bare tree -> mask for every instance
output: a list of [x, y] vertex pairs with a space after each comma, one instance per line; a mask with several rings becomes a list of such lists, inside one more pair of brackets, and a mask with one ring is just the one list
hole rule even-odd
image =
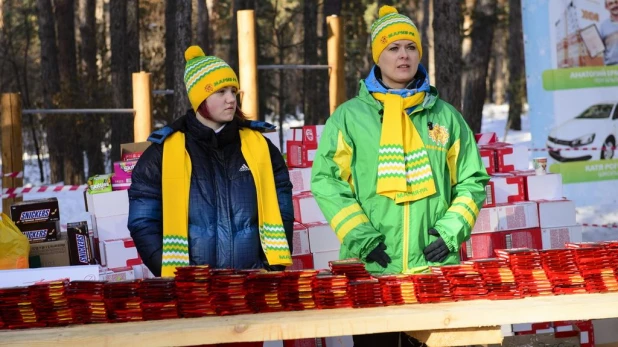
[[190, 109], [190, 104], [188, 98], [184, 81], [185, 59], [184, 54], [185, 50], [190, 46], [192, 40], [191, 23], [192, 4], [191, 0], [180, 0], [176, 2], [175, 33], [174, 41], [175, 41], [174, 78], [174, 100], [173, 117], [177, 118], [185, 114], [188, 109]]
[[525, 75], [523, 35], [522, 23], [521, 0], [509, 0], [509, 43], [508, 41], [509, 73], [510, 77], [508, 90], [509, 98], [509, 121], [510, 129], [517, 130], [521, 130], [521, 115], [523, 108], [523, 102], [525, 94]]
[[460, 4], [456, 1], [448, 0], [434, 0], [434, 13], [433, 24], [435, 36], [434, 39], [434, 46], [435, 54], [439, 63], [435, 67], [435, 84], [440, 92], [441, 98], [453, 105], [456, 109], [461, 110], [461, 67], [462, 63], [461, 58], [462, 43], [461, 30], [462, 20]]
[[[174, 63], [176, 55], [176, 44], [175, 39], [176, 33], [176, 29], [175, 25], [176, 21], [176, 0], [166, 0], [165, 13], [165, 85], [167, 89], [174, 89], [174, 77], [175, 65]], [[182, 93], [184, 89], [180, 91], [174, 90], [174, 94], [168, 95], [166, 97], [168, 110], [166, 119], [169, 124], [175, 117], [174, 112], [174, 101], [176, 93]]]
[[197, 0], [197, 13], [198, 17], [197, 30], [197, 42], [199, 46], [203, 48], [207, 55], [212, 54], [212, 50], [211, 43], [209, 25], [210, 27], [210, 17], [208, 7], [205, 0]]
[[492, 43], [495, 24], [496, 0], [477, 0], [473, 14], [473, 21], [471, 35], [471, 49], [465, 58], [465, 69], [463, 77], [464, 81], [463, 115], [473, 132], [480, 132], [482, 123], [482, 112], [486, 97], [487, 92], [486, 83]]
[[488, 96], [492, 103], [501, 104], [505, 102], [507, 70], [507, 40], [508, 36], [506, 16], [507, 12], [506, 9], [508, 0], [498, 0], [497, 7], [497, 21], [494, 33], [490, 66], [490, 74], [488, 80]]
[[[304, 50], [304, 64], [313, 65], [318, 63], [318, 56], [316, 48], [318, 46], [317, 27], [317, 0], [304, 0], [303, 15], [303, 22], [304, 40], [303, 44]], [[303, 70], [303, 88], [304, 118], [305, 124], [317, 124], [317, 98], [318, 96], [315, 70]]]
[[[128, 55], [126, 42], [127, 36], [127, 0], [110, 0], [110, 25], [111, 47], [111, 61], [112, 97], [112, 102], [115, 108], [126, 108], [130, 107], [128, 95], [130, 82], [128, 70]], [[120, 160], [120, 145], [123, 141], [125, 130], [126, 120], [122, 120], [128, 115], [116, 115], [111, 115], [111, 125], [112, 131], [111, 135], [112, 149], [111, 157], [113, 162]]]

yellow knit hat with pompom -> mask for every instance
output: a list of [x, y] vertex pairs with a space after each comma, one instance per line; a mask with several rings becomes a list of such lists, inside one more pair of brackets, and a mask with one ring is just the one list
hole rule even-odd
[[239, 85], [237, 76], [231, 67], [223, 60], [214, 56], [205, 56], [203, 50], [198, 46], [191, 46], [185, 52], [185, 58], [186, 62], [184, 78], [189, 100], [195, 112], [202, 102], [219, 89], [230, 86], [236, 87], [239, 90]]
[[372, 24], [371, 29], [372, 55], [376, 65], [382, 52], [390, 43], [400, 40], [409, 40], [415, 42], [419, 53], [419, 58], [422, 58], [422, 53], [421, 38], [417, 28], [413, 22], [409, 17], [398, 13], [397, 9], [391, 6], [385, 5], [379, 9], [379, 18]]

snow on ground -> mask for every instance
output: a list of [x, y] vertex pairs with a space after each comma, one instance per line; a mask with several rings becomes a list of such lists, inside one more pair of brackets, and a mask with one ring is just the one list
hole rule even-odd
[[[577, 223], [604, 225], [618, 223], [618, 206], [615, 201], [609, 201], [603, 204], [591, 204], [586, 194], [591, 189], [597, 189], [604, 184], [615, 184], [615, 181], [606, 181], [602, 183], [597, 183], [590, 186], [580, 185], [569, 190], [572, 194], [566, 198], [574, 200], [577, 206]], [[531, 147], [530, 121], [526, 113], [522, 114], [522, 131], [505, 130], [508, 113], [508, 105], [497, 105], [489, 104], [484, 106], [482, 132], [495, 132], [500, 140], [512, 143], [517, 146]], [[88, 214], [85, 209], [84, 197], [82, 192], [63, 192], [59, 193], [28, 193], [23, 198], [27, 200], [55, 196], [59, 199], [61, 215], [61, 224], [66, 227], [66, 223], [85, 220], [91, 222]], [[590, 227], [584, 227], [584, 241], [613, 240], [618, 239], [618, 228]], [[25, 186], [38, 185], [38, 169], [35, 161], [25, 161]], [[530, 158], [536, 152], [530, 151]], [[290, 127], [287, 123], [284, 128]], [[296, 123], [292, 125], [302, 125]]]

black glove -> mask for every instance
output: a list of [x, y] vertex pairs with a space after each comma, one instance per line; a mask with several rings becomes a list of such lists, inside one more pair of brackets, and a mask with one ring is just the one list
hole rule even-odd
[[385, 251], [387, 247], [386, 246], [383, 242], [380, 242], [376, 248], [374, 249], [366, 256], [366, 260], [369, 262], [374, 261], [384, 268], [386, 268], [391, 261], [391, 259], [387, 253]]
[[428, 262], [440, 262], [444, 261], [450, 252], [449, 248], [436, 230], [432, 228], [428, 230], [429, 235], [436, 236], [438, 237], [438, 239], [429, 244], [423, 251], [425, 258]]

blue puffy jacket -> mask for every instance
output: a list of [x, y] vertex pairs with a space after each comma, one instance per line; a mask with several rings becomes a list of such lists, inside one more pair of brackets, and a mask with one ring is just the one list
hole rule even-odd
[[[160, 276], [162, 253], [162, 199], [161, 192], [162, 155], [165, 138], [177, 130], [185, 133], [185, 145], [192, 161], [192, 172], [189, 202], [189, 242], [190, 264], [195, 265], [208, 264], [217, 268], [247, 269], [252, 268], [272, 268], [267, 264], [259, 239], [256, 191], [253, 177], [241, 152], [238, 127], [247, 127], [258, 130], [274, 128], [269, 123], [235, 120], [228, 123], [218, 134], [198, 121], [193, 110], [172, 124], [154, 132], [149, 139], [153, 144], [143, 153], [132, 173], [132, 184], [128, 193], [130, 202], [128, 227], [142, 260], [156, 276]], [[281, 215], [291, 252], [293, 226], [292, 185], [290, 181], [287, 167], [278, 149], [266, 138], [270, 152]]]

